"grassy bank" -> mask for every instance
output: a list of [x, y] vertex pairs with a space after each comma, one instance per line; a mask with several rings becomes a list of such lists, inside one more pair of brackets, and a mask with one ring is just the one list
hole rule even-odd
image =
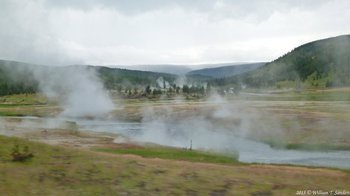
[[[350, 189], [350, 174], [344, 171], [323, 169], [281, 166], [255, 165], [231, 165], [213, 164], [183, 161], [176, 161], [161, 159], [151, 159], [125, 155], [110, 153], [70, 149], [33, 142], [17, 138], [0, 136], [0, 192], [4, 195], [134, 195], [244, 195], [278, 195], [295, 194], [297, 190], [311, 189], [330, 190], [342, 190]], [[13, 162], [10, 154], [16, 144], [21, 147], [28, 146], [30, 152], [34, 154], [33, 158], [24, 162]], [[152, 154], [157, 151], [151, 148], [149, 154], [145, 148], [140, 155]], [[174, 157], [182, 160], [185, 154], [181, 153]], [[207, 158], [209, 162], [213, 158]], [[123, 153], [129, 154], [125, 150]]]
[[318, 151], [322, 152], [327, 151], [348, 151], [350, 150], [350, 146], [347, 144], [343, 144], [321, 143], [306, 143], [308, 142], [302, 143], [297, 143], [299, 142], [291, 143], [283, 143], [279, 141], [279, 142], [268, 140], [270, 141], [264, 141], [265, 143], [269, 145], [273, 148], [280, 149], [298, 150], [309, 151], [313, 151], [317, 152]]
[[175, 148], [167, 147], [138, 147], [136, 148], [118, 148], [120, 149], [102, 148], [96, 149], [96, 151], [112, 153], [121, 154], [132, 154], [147, 158], [157, 158], [175, 160], [180, 160], [196, 162], [218, 163], [229, 164], [238, 164], [237, 158], [233, 155], [231, 156], [227, 155], [223, 155], [206, 152]]

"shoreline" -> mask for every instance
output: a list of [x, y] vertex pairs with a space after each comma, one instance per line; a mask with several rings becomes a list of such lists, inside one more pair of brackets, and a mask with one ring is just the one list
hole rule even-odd
[[[132, 154], [118, 154], [107, 152], [99, 152], [93, 149], [101, 148], [112, 149], [146, 148], [145, 149], [149, 148], [149, 146], [145, 146], [141, 143], [131, 142], [123, 139], [122, 142], [115, 142], [119, 137], [123, 137], [116, 134], [105, 132], [97, 132], [85, 130], [78, 130], [58, 129], [60, 128], [52, 129], [46, 129], [42, 128], [35, 131], [31, 130], [19, 129], [15, 129], [7, 125], [4, 126], [10, 129], [9, 130], [0, 132], [0, 134], [5, 136], [22, 138], [31, 141], [47, 144], [53, 146], [57, 146], [67, 148], [73, 148], [78, 150], [82, 150], [91, 152], [98, 153], [108, 154], [120, 157], [138, 157], [141, 159], [158, 159], [168, 161], [181, 161], [190, 162], [192, 161], [180, 160], [173, 160], [154, 157], [153, 158], [149, 158], [138, 155]], [[259, 163], [253, 162], [249, 163], [241, 162], [237, 163], [248, 166], [279, 167], [307, 168], [310, 169], [318, 169], [335, 170], [348, 172], [350, 169], [333, 167], [296, 164], [263, 163]], [[225, 165], [218, 163], [208, 163], [206, 164]], [[171, 147], [165, 146], [168, 148], [172, 148], [176, 149], [175, 147]], [[157, 146], [161, 147], [162, 145], [153, 144]], [[196, 163], [201, 163], [199, 162], [193, 162]]]

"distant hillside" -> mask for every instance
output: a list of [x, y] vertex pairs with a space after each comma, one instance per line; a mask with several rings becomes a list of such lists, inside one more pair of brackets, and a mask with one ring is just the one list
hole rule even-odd
[[[114, 67], [131, 70], [145, 71], [152, 72], [165, 73], [177, 75], [183, 75], [187, 73], [192, 70], [192, 69], [187, 66], [183, 65], [134, 65], [130, 66], [116, 66]], [[112, 65], [111, 67], [113, 67]]]
[[[214, 68], [201, 69], [189, 72], [185, 80], [192, 83], [209, 81], [210, 85], [219, 86], [235, 86], [239, 87], [243, 84], [253, 88], [275, 87], [280, 88], [318, 88], [338, 86], [350, 86], [350, 34], [311, 42], [300, 46], [272, 62], [266, 64], [260, 63], [226, 66]], [[73, 66], [62, 67], [44, 66], [30, 64], [12, 61], [0, 60], [0, 95], [38, 92], [39, 86], [35, 73], [39, 73], [45, 76], [45, 80], [50, 81], [50, 73], [54, 73], [60, 69], [68, 69]], [[81, 67], [86, 67], [95, 70], [107, 89], [113, 89], [143, 87], [149, 85], [156, 86], [160, 80], [157, 82], [160, 77], [164, 78], [163, 83], [173, 84], [177, 77], [176, 75], [172, 74], [104, 67], [81, 65]]]
[[[112, 65], [107, 67], [114, 67], [118, 68], [131, 70], [146, 71], [164, 73], [172, 74], [177, 75], [184, 75], [192, 72], [194, 73], [189, 75], [193, 76], [191, 75], [197, 75], [199, 78], [199, 75], [204, 76], [207, 78], [210, 77], [214, 77], [209, 74], [210, 75], [205, 75], [200, 73], [196, 73], [196, 71], [213, 68], [215, 69], [221, 67], [227, 67], [245, 65], [252, 64], [256, 64], [254, 63], [246, 63], [240, 62], [242, 63], [224, 63], [206, 64], [184, 65], [159, 64], [132, 65], [128, 66], [118, 65]], [[195, 68], [190, 68], [192, 67], [197, 67]], [[258, 64], [260, 63], [255, 63]], [[248, 67], [244, 68], [245, 69]]]
[[33, 73], [28, 67], [34, 65], [29, 64], [12, 61], [10, 61], [0, 60], [0, 95], [16, 94], [23, 93], [30, 93], [37, 92], [39, 87], [39, 83], [38, 82], [34, 77]]
[[212, 68], [207, 68], [195, 70], [188, 72], [187, 75], [191, 76], [196, 75], [205, 76], [215, 78], [220, 78], [233, 76], [241, 74], [258, 68], [266, 64], [267, 63], [246, 63], [248, 64], [230, 65]]
[[[132, 88], [136, 86], [138, 87], [150, 85], [156, 86], [157, 82], [157, 79], [161, 77], [169, 83], [173, 83], [177, 76], [171, 74], [161, 73], [142, 71], [130, 70], [115, 68], [101, 67], [97, 66], [79, 65], [60, 67], [37, 65], [13, 61], [0, 60], [0, 95], [16, 94], [23, 93], [33, 93], [39, 91], [39, 82], [36, 76], [40, 73], [41, 78], [45, 77], [49, 83], [50, 78], [50, 74], [57, 73], [63, 69], [68, 70], [74, 67], [79, 67], [91, 69], [95, 69], [96, 72], [101, 79], [107, 89], [120, 89], [122, 85], [125, 88]], [[66, 76], [60, 76], [63, 78]]]
[[240, 83], [246, 84], [251, 87], [294, 87], [299, 88], [303, 87], [310, 88], [340, 86], [350, 86], [350, 34], [316, 41], [315, 41], [302, 45], [270, 63], [255, 70], [236, 76], [231, 77], [220, 81], [216, 81], [216, 84], [220, 85], [235, 84]]
[[156, 80], [161, 77], [165, 80], [171, 83], [176, 80], [176, 76], [172, 74], [153, 72], [146, 71], [130, 70], [117, 68], [101, 67], [98, 66], [94, 67], [107, 88], [110, 89], [120, 88], [120, 85], [127, 86], [145, 86], [149, 85], [156, 86]]

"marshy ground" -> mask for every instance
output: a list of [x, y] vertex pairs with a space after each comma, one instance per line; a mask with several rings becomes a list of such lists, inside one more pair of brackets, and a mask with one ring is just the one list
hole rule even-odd
[[[113, 143], [119, 136], [111, 133], [76, 130], [74, 123], [69, 122], [62, 127], [39, 128], [16, 116], [30, 116], [53, 117], [62, 111], [55, 102], [48, 102], [46, 98], [38, 95], [1, 96], [0, 113], [4, 116], [1, 120], [1, 132], [0, 143], [0, 192], [6, 195], [98, 195], [102, 194], [115, 195], [187, 195], [293, 195], [299, 190], [350, 190], [350, 170], [259, 164], [243, 164], [228, 156], [179, 148], [172, 148], [158, 145], [133, 143]], [[138, 100], [126, 100], [114, 110], [109, 118], [137, 122], [142, 121], [145, 108], [151, 108], [154, 115], [161, 116], [165, 113], [171, 111], [171, 115], [166, 116], [166, 119], [201, 115], [205, 120], [213, 120], [215, 126], [230, 127], [235, 126], [245, 128], [245, 121], [255, 122], [248, 127], [250, 131], [244, 133], [244, 137], [263, 142], [277, 149], [300, 149], [306, 151], [335, 150], [350, 150], [350, 133], [348, 128], [350, 124], [350, 92], [348, 88], [329, 91], [316, 91], [301, 93], [291, 92], [256, 96], [249, 93], [230, 97], [229, 101], [215, 100]], [[34, 157], [26, 162], [11, 162], [11, 150], [15, 145], [28, 146]], [[235, 115], [228, 115], [224, 112], [226, 108], [236, 111]], [[267, 124], [262, 130], [261, 123]], [[220, 111], [213, 115], [213, 110]], [[121, 99], [115, 102], [121, 104]]]

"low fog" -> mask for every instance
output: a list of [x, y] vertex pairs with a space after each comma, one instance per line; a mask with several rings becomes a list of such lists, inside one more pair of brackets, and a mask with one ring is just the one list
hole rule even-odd
[[97, 76], [95, 70], [91, 68], [75, 66], [75, 67], [60, 68], [44, 72], [36, 73], [35, 75], [39, 82], [41, 91], [50, 98], [58, 98], [58, 101], [63, 108], [63, 111], [60, 115], [64, 117], [90, 117], [88, 116], [96, 117], [108, 114], [108, 113], [114, 109], [114, 105], [112, 101], [99, 78]]
[[21, 64], [17, 65], [16, 62], [7, 61], [4, 65], [9, 80], [37, 84], [39, 92], [43, 94], [48, 98], [50, 102], [58, 103], [62, 110], [59, 116], [64, 117], [101, 117], [108, 114], [110, 112], [115, 108], [114, 104], [97, 73], [95, 67], [89, 66], [75, 66], [57, 67], [32, 65], [28, 64], [23, 65]]
[[246, 103], [241, 101], [228, 103], [225, 99], [215, 93], [209, 97], [205, 102], [200, 103], [202, 106], [188, 104], [184, 104], [184, 100], [180, 98], [174, 101], [177, 104], [169, 106], [165, 105], [154, 107], [144, 107], [142, 114], [142, 131], [131, 139], [138, 141], [152, 142], [164, 145], [174, 146], [178, 147], [189, 148], [191, 141], [193, 149], [202, 149], [218, 151], [222, 151], [231, 147], [234, 139], [239, 137], [243, 138], [252, 136], [258, 134], [263, 134], [276, 137], [282, 134], [276, 120], [269, 119], [271, 123], [263, 122], [263, 114], [257, 111]]

